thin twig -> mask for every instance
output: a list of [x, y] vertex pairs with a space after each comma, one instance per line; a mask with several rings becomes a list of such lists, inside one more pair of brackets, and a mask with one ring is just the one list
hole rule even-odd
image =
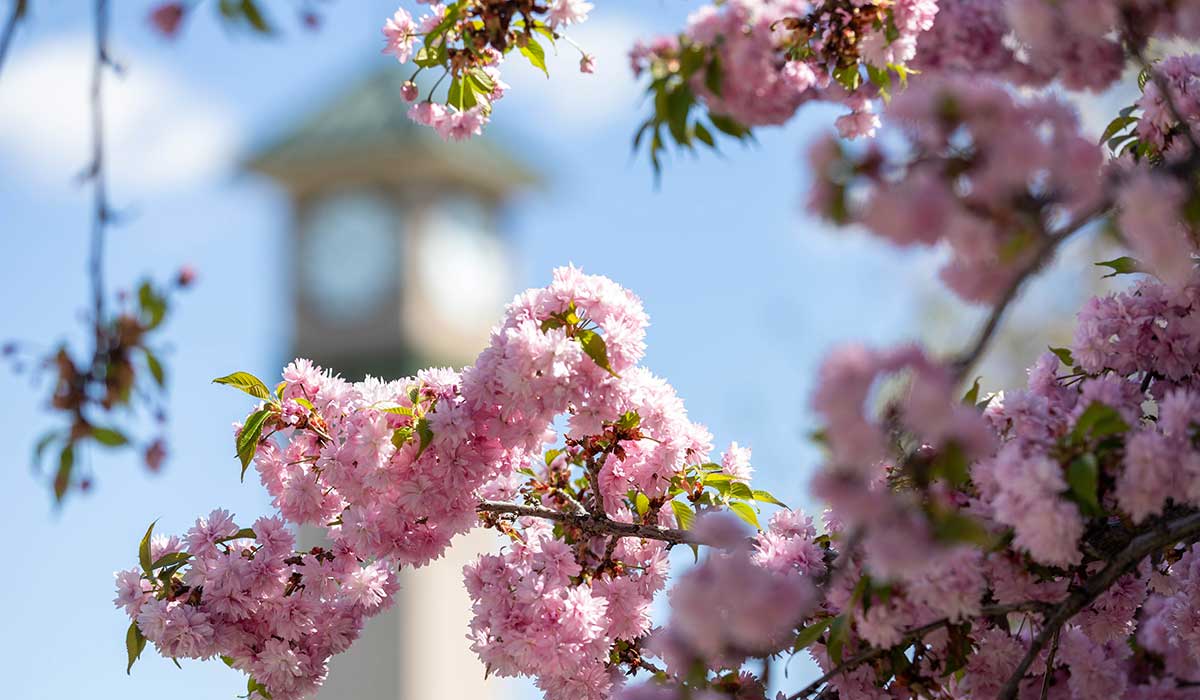
[[92, 185], [93, 193], [93, 214], [89, 266], [92, 297], [93, 319], [97, 341], [97, 355], [103, 350], [104, 289], [103, 264], [105, 231], [110, 218], [110, 209], [107, 197], [107, 181], [105, 167], [103, 98], [103, 84], [104, 72], [110, 64], [107, 41], [109, 20], [109, 0], [95, 0], [95, 52], [91, 80], [91, 109], [92, 159], [86, 174]]
[[1049, 260], [1060, 245], [1099, 216], [1108, 211], [1110, 205], [1106, 201], [1079, 214], [1072, 223], [1061, 230], [1045, 237], [1032, 260], [1012, 279], [1000, 298], [994, 305], [990, 314], [973, 343], [954, 360], [951, 365], [956, 382], [962, 381], [984, 353], [996, 332], [1007, 309], [1015, 299], [1023, 284]]
[[5, 22], [2, 32], [0, 32], [0, 69], [2, 69], [18, 25], [24, 17], [28, 8], [28, 4], [27, 0], [13, 0], [12, 8], [8, 18]]
[[1040, 700], [1047, 700], [1050, 684], [1050, 680], [1053, 674], [1053, 666], [1060, 639], [1060, 633], [1056, 631], [1049, 653], [1046, 664], [1046, 669], [1043, 680], [1040, 696]]
[[584, 513], [568, 513], [550, 509], [503, 502], [483, 501], [477, 507], [477, 511], [483, 513], [508, 514], [540, 518], [565, 523], [595, 534], [610, 535], [616, 537], [635, 537], [661, 541], [673, 544], [706, 544], [691, 532], [654, 525], [620, 522], [607, 517]]
[[1119, 579], [1134, 568], [1147, 556], [1163, 548], [1200, 535], [1200, 513], [1194, 513], [1163, 524], [1159, 527], [1136, 537], [1123, 549], [1114, 556], [1100, 573], [1089, 579], [1085, 585], [1056, 606], [1037, 635], [1033, 639], [1027, 653], [1010, 676], [998, 696], [996, 700], [1015, 700], [1020, 684], [1032, 663], [1050, 641], [1070, 619], [1107, 590]]
[[[898, 644], [883, 648], [870, 649], [842, 662], [816, 680], [790, 696], [786, 700], [798, 700], [810, 696], [830, 680], [859, 666], [891, 653], [892, 648], [902, 648], [922, 638], [931, 632], [955, 623], [948, 618], [942, 618], [904, 632]], [[1039, 612], [1045, 610], [1049, 605], [1038, 601], [1028, 601], [1020, 603], [984, 607], [976, 617], [994, 617], [1017, 612]]]

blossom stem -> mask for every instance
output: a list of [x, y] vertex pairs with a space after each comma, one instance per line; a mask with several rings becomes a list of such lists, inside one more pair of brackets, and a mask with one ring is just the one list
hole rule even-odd
[[615, 537], [636, 537], [644, 539], [658, 540], [672, 544], [706, 544], [688, 531], [652, 525], [620, 522], [607, 517], [589, 514], [570, 513], [544, 508], [504, 502], [484, 501], [477, 506], [477, 512], [486, 513], [508, 514], [540, 518], [565, 523], [596, 534], [611, 535]]

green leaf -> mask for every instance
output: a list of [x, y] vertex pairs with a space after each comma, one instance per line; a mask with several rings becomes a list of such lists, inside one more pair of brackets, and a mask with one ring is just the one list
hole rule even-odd
[[255, 0], [241, 0], [241, 11], [243, 16], [252, 28], [263, 34], [270, 34], [272, 30], [254, 1]]
[[127, 675], [131, 675], [131, 670], [134, 663], [138, 660], [146, 645], [146, 639], [135, 622], [131, 622], [126, 635], [126, 644], [128, 661], [127, 664]]
[[721, 132], [739, 139], [744, 139], [750, 134], [750, 130], [731, 118], [723, 115], [713, 114], [709, 113], [709, 119], [713, 126], [717, 128]]
[[485, 96], [489, 96], [495, 89], [495, 82], [489, 75], [479, 68], [473, 68], [467, 75], [476, 93], [480, 93]]
[[728, 507], [740, 518], [744, 521], [749, 524], [757, 530], [761, 529], [758, 520], [757, 515], [752, 507], [743, 502], [736, 501], [729, 503]]
[[125, 435], [118, 431], [113, 429], [93, 426], [91, 429], [91, 436], [98, 442], [106, 446], [113, 447], [117, 447], [125, 445], [129, 442]]
[[314, 406], [307, 398], [302, 397], [298, 397], [293, 400], [298, 404], [310, 411], [316, 410]]
[[1099, 480], [1099, 466], [1096, 456], [1090, 452], [1073, 460], [1068, 467], [1066, 476], [1072, 497], [1081, 507], [1085, 514], [1093, 516], [1101, 515], [1103, 511], [1098, 500]]
[[940, 515], [935, 518], [933, 523], [934, 537], [943, 542], [974, 544], [981, 547], [987, 547], [993, 544], [993, 539], [985, 527], [977, 519], [955, 511]]
[[1102, 144], [1130, 125], [1136, 123], [1138, 119], [1132, 116], [1119, 116], [1109, 123], [1100, 138], [1098, 143]]
[[703, 143], [711, 148], [716, 149], [715, 139], [709, 130], [700, 122], [696, 122], [693, 126], [694, 136]]
[[67, 443], [60, 452], [59, 459], [59, 466], [55, 476], [53, 485], [56, 502], [61, 502], [65, 495], [70, 485], [75, 461], [74, 456], [74, 448], [71, 443]]
[[856, 90], [861, 84], [862, 78], [857, 64], [854, 64], [837, 68], [833, 72], [834, 79], [848, 90], [852, 92]]
[[159, 387], [165, 387], [165, 372], [163, 367], [156, 355], [148, 348], [142, 347], [147, 367], [153, 379]]
[[178, 564], [183, 563], [190, 559], [191, 555], [185, 552], [173, 552], [164, 555], [152, 563], [150, 569], [153, 570]]
[[1115, 409], [1099, 402], [1092, 402], [1079, 417], [1071, 434], [1072, 440], [1079, 442], [1088, 438], [1099, 439], [1128, 432], [1129, 427]]
[[415, 425], [415, 430], [419, 438], [419, 444], [417, 453], [414, 459], [419, 459], [433, 439], [434, 434], [426, 418], [420, 418]]
[[54, 430], [50, 430], [42, 435], [34, 446], [33, 455], [33, 464], [40, 472], [40, 467], [43, 455], [45, 451], [54, 441], [60, 437], [60, 433]]
[[649, 498], [643, 493], [638, 492], [635, 496], [634, 501], [636, 510], [639, 515], [644, 515], [648, 512], [650, 505]]
[[753, 490], [753, 496], [754, 500], [768, 503], [785, 508], [789, 508], [786, 504], [782, 502], [766, 490]]
[[679, 527], [685, 530], [691, 529], [696, 516], [695, 511], [687, 504], [680, 501], [672, 500], [670, 503]]
[[155, 520], [149, 526], [139, 544], [138, 555], [139, 561], [144, 573], [148, 575], [152, 574], [151, 545], [152, 534], [157, 520]]
[[805, 649], [817, 641], [834, 620], [834, 618], [828, 617], [820, 619], [804, 628], [798, 633], [792, 647], [792, 652], [797, 653]]
[[1057, 347], [1048, 347], [1049, 351], [1056, 355], [1065, 367], [1075, 367], [1075, 362], [1071, 350], [1067, 348]]
[[244, 476], [255, 454], [258, 443], [261, 439], [264, 423], [271, 414], [270, 409], [265, 408], [257, 411], [249, 416], [238, 435], [236, 443], [237, 454], [241, 463], [241, 478], [244, 482]]
[[265, 700], [271, 700], [271, 695], [266, 686], [262, 684], [251, 676], [247, 683], [247, 696], [250, 700], [254, 700], [255, 692]]
[[149, 281], [145, 281], [140, 285], [138, 293], [139, 305], [145, 317], [145, 326], [147, 330], [151, 330], [159, 326], [165, 317], [167, 307], [165, 299], [155, 291]]
[[216, 543], [222, 543], [240, 539], [252, 539], [256, 538], [256, 532], [251, 528], [248, 527], [240, 529], [232, 535], [216, 540]]
[[376, 406], [374, 408], [382, 412], [391, 413], [400, 415], [411, 416], [413, 415], [413, 408], [408, 406], [404, 406], [393, 404], [384, 404], [386, 405]]
[[950, 442], [938, 453], [933, 462], [932, 466], [933, 476], [942, 478], [952, 486], [961, 486], [969, 482], [969, 464], [965, 452], [956, 442]]
[[746, 483], [737, 480], [729, 482], [729, 495], [733, 498], [744, 500], [754, 500], [754, 493]]
[[548, 71], [545, 62], [545, 53], [543, 47], [534, 39], [530, 37], [525, 46], [520, 47], [520, 52], [529, 62], [533, 67], [540, 69], [548, 78]]
[[842, 664], [842, 657], [844, 646], [848, 637], [848, 621], [845, 613], [835, 617], [830, 625], [829, 634], [826, 644], [830, 659], [837, 665]]
[[473, 85], [470, 81], [463, 81], [456, 77], [452, 81], [447, 93], [447, 103], [457, 108], [461, 111], [465, 111], [474, 107], [477, 103], [475, 96]]
[[1114, 271], [1108, 274], [1103, 277], [1108, 278], [1123, 274], [1131, 274], [1143, 272], [1143, 267], [1139, 261], [1129, 256], [1122, 256], [1111, 260], [1094, 263], [1095, 266], [1108, 267]]
[[609, 362], [606, 344], [602, 336], [593, 330], [585, 330], [577, 333], [576, 338], [580, 343], [585, 353], [599, 366], [607, 371], [614, 376], [618, 376], [612, 368]]
[[262, 381], [252, 374], [245, 372], [235, 372], [226, 376], [214, 379], [212, 383], [227, 385], [241, 390], [250, 395], [263, 400], [271, 400], [271, 395], [270, 390]]
[[976, 377], [971, 388], [963, 397], [963, 403], [972, 406], [976, 405], [979, 401], [980, 385], [981, 377]]
[[402, 449], [408, 442], [411, 438], [413, 434], [413, 428], [409, 426], [402, 426], [394, 431], [392, 435], [391, 442], [397, 450]]
[[720, 97], [722, 93], [724, 77], [723, 68], [720, 60], [719, 55], [714, 54], [707, 66], [705, 71], [704, 84], [709, 91], [718, 97]]

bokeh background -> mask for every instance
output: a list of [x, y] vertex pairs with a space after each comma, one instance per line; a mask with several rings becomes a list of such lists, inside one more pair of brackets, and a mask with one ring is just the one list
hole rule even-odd
[[[380, 54], [379, 28], [395, 1], [345, 0], [317, 4], [324, 18], [317, 32], [303, 29], [290, 2], [266, 3], [280, 32], [266, 39], [228, 32], [201, 6], [175, 41], [165, 41], [146, 24], [150, 0], [115, 3], [112, 45], [125, 77], [108, 81], [110, 195], [123, 217], [109, 235], [108, 279], [118, 288], [147, 273], [166, 277], [184, 263], [198, 270], [198, 285], [180, 298], [167, 330], [171, 455], [162, 473], [150, 476], [135, 453], [88, 456], [96, 486], [56, 510], [44, 475], [30, 471], [29, 447], [51, 421], [43, 410], [48, 389], [28, 373], [0, 372], [0, 425], [4, 425], [4, 501], [9, 531], [3, 548], [0, 599], [6, 602], [0, 645], [6, 697], [21, 699], [121, 698], [140, 693], [168, 694], [175, 700], [231, 698], [244, 692], [244, 680], [218, 663], [185, 663], [182, 671], [149, 653], [125, 676], [124, 615], [111, 607], [113, 571], [130, 566], [146, 523], [157, 516], [161, 532], [183, 532], [197, 516], [220, 505], [248, 522], [271, 506], [257, 482], [238, 483], [230, 426], [248, 410], [245, 398], [209, 381], [239, 368], [273, 381], [292, 344], [294, 279], [286, 263], [292, 222], [285, 192], [239, 164], [334, 96], [380, 67], [408, 71]], [[809, 106], [786, 128], [760, 130], [755, 145], [671, 160], [657, 186], [645, 159], [629, 150], [643, 107], [624, 53], [636, 38], [680, 28], [694, 3], [606, 0], [571, 37], [599, 59], [595, 76], [578, 73], [578, 53], [561, 44], [549, 80], [522, 65], [504, 71], [512, 87], [487, 134], [541, 174], [544, 183], [509, 202], [502, 217], [503, 240], [513, 264], [509, 294], [546, 282], [553, 267], [571, 262], [635, 289], [652, 317], [647, 365], [673, 382], [695, 419], [708, 425], [720, 447], [732, 440], [753, 447], [757, 481], [789, 504], [814, 511], [805, 486], [821, 455], [806, 439], [816, 426], [807, 404], [821, 356], [849, 339], [877, 344], [929, 338], [947, 351], [965, 345], [981, 312], [949, 303], [936, 278], [938, 252], [900, 251], [855, 232], [833, 231], [804, 212], [804, 144], [831, 129], [834, 110]], [[92, 50], [89, 17], [80, 3], [36, 3], [0, 75], [0, 336], [44, 348], [82, 335], [89, 198], [74, 180], [88, 158], [87, 82]], [[1052, 273], [1017, 312], [1012, 327], [1020, 329], [1031, 308], [1055, 310], [1063, 318], [1100, 276]], [[1047, 343], [1042, 326], [1011, 333], [993, 367], [1009, 380]], [[1093, 131], [1129, 97], [1119, 94], [1080, 101]], [[799, 657], [774, 680], [796, 688], [811, 665]], [[500, 683], [510, 698], [536, 697], [527, 683]]]

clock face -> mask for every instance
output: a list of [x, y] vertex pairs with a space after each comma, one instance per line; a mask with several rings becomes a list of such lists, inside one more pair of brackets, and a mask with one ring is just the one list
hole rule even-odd
[[312, 206], [304, 234], [301, 255], [301, 274], [304, 296], [310, 306], [326, 321], [344, 324], [368, 319], [388, 300], [397, 294], [402, 267], [401, 222], [397, 209], [381, 196], [367, 192], [347, 191], [324, 196]]
[[491, 211], [478, 199], [463, 196], [446, 198], [438, 202], [429, 213], [417, 250], [417, 273], [426, 299], [441, 322], [456, 332], [469, 336], [484, 333], [498, 320], [510, 290], [505, 248], [492, 231]]

